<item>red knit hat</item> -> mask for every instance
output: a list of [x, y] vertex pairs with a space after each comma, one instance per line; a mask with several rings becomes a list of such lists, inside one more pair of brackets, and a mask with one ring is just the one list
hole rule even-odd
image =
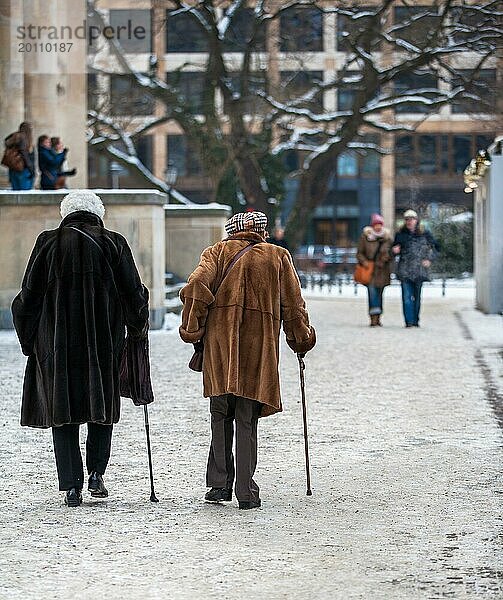
[[379, 224], [384, 225], [384, 220], [382, 216], [380, 214], [374, 213], [371, 217], [371, 225]]

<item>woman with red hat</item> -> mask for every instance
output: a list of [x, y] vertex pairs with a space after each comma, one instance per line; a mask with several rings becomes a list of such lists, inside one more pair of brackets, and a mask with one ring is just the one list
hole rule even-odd
[[357, 259], [360, 264], [367, 267], [372, 260], [373, 264], [373, 269], [371, 281], [367, 286], [368, 292], [370, 323], [371, 327], [381, 326], [381, 315], [383, 311], [383, 292], [385, 287], [390, 284], [391, 262], [391, 256], [390, 252], [392, 240], [391, 232], [384, 225], [384, 220], [382, 216], [374, 213], [371, 217], [371, 224], [363, 229], [358, 246], [357, 255]]

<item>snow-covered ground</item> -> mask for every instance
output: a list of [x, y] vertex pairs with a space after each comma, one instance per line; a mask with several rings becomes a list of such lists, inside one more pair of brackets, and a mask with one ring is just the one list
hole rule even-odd
[[313, 495], [305, 496], [304, 454], [297, 360], [283, 344], [281, 366], [284, 413], [260, 421], [257, 481], [261, 488], [262, 509], [239, 512], [235, 501], [222, 507], [202, 503], [209, 438], [208, 402], [201, 398], [201, 376], [186, 368], [193, 348], [163, 330], [151, 333], [152, 376], [156, 400], [149, 408], [157, 493], [161, 503], [151, 505], [142, 411], [125, 399], [121, 421], [115, 428], [111, 462], [104, 478], [111, 494], [107, 500], [93, 500], [85, 490], [83, 507], [68, 510], [58, 492], [50, 432], [19, 427], [19, 409], [25, 360], [12, 332], [0, 332], [0, 379], [3, 383], [0, 413], [0, 598], [7, 600], [171, 599], [366, 600], [423, 600], [448, 597], [499, 600], [503, 597], [501, 565], [502, 464], [503, 390], [503, 318], [485, 316], [472, 309], [472, 301], [461, 298], [425, 298], [421, 330], [404, 330], [399, 299], [388, 289], [383, 328], [368, 328], [365, 296], [308, 298], [309, 312], [318, 333], [318, 346], [305, 358]]

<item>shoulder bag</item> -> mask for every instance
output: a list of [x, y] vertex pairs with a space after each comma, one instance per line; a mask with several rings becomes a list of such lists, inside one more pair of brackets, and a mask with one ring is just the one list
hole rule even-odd
[[384, 240], [380, 240], [378, 244], [377, 250], [372, 260], [367, 260], [367, 265], [363, 265], [359, 263], [355, 268], [354, 275], [354, 281], [363, 285], [368, 286], [372, 279], [375, 266], [375, 261], [378, 255], [383, 244]]
[[[203, 363], [204, 343], [203, 339], [194, 344], [194, 353], [191, 358], [188, 365], [190, 369], [196, 372], [202, 372]], [[237, 253], [232, 260], [226, 269], [217, 287], [213, 290], [213, 294], [216, 295], [216, 293], [231, 269], [243, 255], [253, 248], [254, 245], [260, 242], [251, 242]]]

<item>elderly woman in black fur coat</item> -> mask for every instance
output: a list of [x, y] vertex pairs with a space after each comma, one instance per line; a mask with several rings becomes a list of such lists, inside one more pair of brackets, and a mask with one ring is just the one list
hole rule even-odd
[[141, 339], [148, 334], [148, 291], [142, 284], [128, 243], [122, 235], [105, 229], [102, 219], [105, 211], [100, 198], [91, 191], [73, 191], [61, 203], [62, 222], [58, 228], [40, 233], [30, 257], [20, 292], [13, 302], [12, 309], [15, 327], [24, 353], [28, 358], [25, 376], [21, 415], [21, 425], [52, 429], [60, 490], [66, 491], [65, 502], [70, 506], [79, 506], [82, 502], [84, 476], [79, 444], [79, 425], [87, 423], [86, 467], [89, 475], [88, 488], [93, 497], [106, 497], [108, 493], [104, 485], [103, 476], [109, 459], [113, 424], [118, 422], [120, 413], [119, 370], [126, 329], [133, 338]]

